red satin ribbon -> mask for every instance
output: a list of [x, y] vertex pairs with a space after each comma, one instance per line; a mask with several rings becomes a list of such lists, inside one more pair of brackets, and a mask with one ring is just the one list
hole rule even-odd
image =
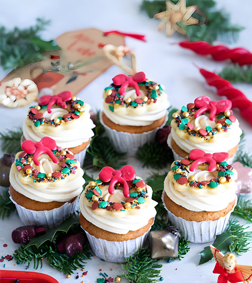
[[54, 163], [58, 163], [59, 162], [57, 158], [54, 155], [52, 151], [53, 149], [54, 151], [57, 147], [56, 142], [52, 139], [48, 137], [43, 137], [40, 142], [36, 142], [36, 143], [30, 140], [26, 140], [21, 144], [21, 148], [27, 153], [29, 154], [33, 154], [33, 160], [35, 165], [39, 166], [40, 164], [39, 160], [38, 162], [38, 157], [43, 154], [45, 153], [46, 154], [51, 158]]
[[67, 108], [65, 101], [67, 101], [71, 100], [72, 96], [71, 92], [69, 91], [65, 91], [61, 93], [60, 94], [51, 96], [52, 95], [45, 95], [39, 98], [39, 104], [42, 105], [47, 105], [48, 103], [47, 109], [48, 113], [52, 113], [51, 108], [54, 104], [60, 105], [63, 108]]
[[112, 79], [114, 84], [118, 86], [121, 86], [118, 92], [120, 95], [124, 95], [127, 87], [134, 87], [136, 91], [137, 96], [141, 96], [141, 93], [139, 88], [138, 83], [142, 82], [146, 80], [145, 73], [143, 72], [139, 72], [132, 76], [128, 76], [124, 74], [120, 74], [116, 76]]
[[243, 282], [245, 280], [241, 271], [238, 271], [234, 273], [229, 274], [220, 264], [220, 263], [217, 262], [213, 271], [214, 274], [220, 274], [218, 278], [218, 279], [217, 283], [226, 283], [231, 282], [229, 283]]
[[130, 37], [146, 42], [145, 35], [138, 34], [132, 33], [127, 33], [121, 32], [117, 30], [109, 30], [111, 31], [104, 32], [105, 37], [106, 36], [112, 33], [116, 34]]
[[209, 172], [216, 170], [217, 166], [217, 163], [225, 161], [228, 157], [229, 156], [228, 153], [224, 152], [214, 153], [215, 154], [206, 153], [202, 150], [198, 149], [194, 149], [190, 151], [189, 156], [190, 159], [195, 160], [191, 165], [189, 169], [190, 171], [194, 172], [200, 164], [207, 163], [209, 163], [208, 170]]
[[108, 191], [112, 196], [114, 193], [114, 187], [117, 183], [121, 183], [123, 186], [123, 193], [126, 198], [130, 198], [129, 191], [129, 187], [127, 181], [132, 181], [136, 178], [136, 173], [133, 167], [129, 165], [126, 165], [119, 170], [115, 170], [112, 168], [108, 166], [104, 167], [99, 174], [99, 178], [104, 182], [110, 182], [108, 190]]
[[201, 108], [195, 112], [195, 118], [199, 117], [202, 114], [207, 111], [210, 111], [209, 119], [213, 121], [215, 120], [215, 115], [230, 109], [232, 108], [232, 103], [231, 101], [226, 99], [218, 101], [210, 101], [212, 100], [208, 97], [206, 96], [202, 96], [195, 99], [194, 103], [197, 108]]

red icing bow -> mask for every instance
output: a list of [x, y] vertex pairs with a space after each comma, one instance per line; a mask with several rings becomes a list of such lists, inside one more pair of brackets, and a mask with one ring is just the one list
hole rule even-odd
[[124, 95], [127, 87], [134, 87], [136, 91], [137, 96], [141, 96], [141, 93], [139, 88], [138, 83], [142, 82], [146, 80], [146, 77], [144, 72], [139, 72], [132, 76], [128, 76], [124, 74], [120, 74], [116, 76], [112, 79], [114, 84], [117, 85], [121, 85], [121, 86], [118, 92], [119, 92], [120, 95]]
[[99, 174], [99, 178], [104, 182], [110, 182], [109, 189], [108, 187], [108, 191], [112, 196], [114, 193], [114, 187], [117, 183], [121, 183], [123, 186], [123, 193], [126, 198], [130, 198], [129, 191], [129, 187], [127, 181], [132, 181], [136, 178], [136, 173], [133, 167], [129, 165], [125, 165], [127, 166], [123, 166], [120, 170], [115, 170], [112, 168], [108, 166], [104, 167]]
[[40, 142], [36, 142], [36, 143], [30, 140], [25, 140], [22, 144], [21, 146], [24, 151], [29, 154], [33, 154], [33, 160], [35, 165], [39, 166], [40, 164], [39, 160], [38, 162], [38, 157], [43, 154], [46, 153], [51, 158], [54, 163], [58, 163], [58, 160], [54, 155], [52, 151], [53, 150], [54, 150], [57, 148], [56, 143], [54, 140], [48, 137], [43, 137]]
[[244, 282], [244, 280], [245, 280], [241, 271], [238, 271], [234, 273], [229, 273], [221, 266], [219, 262], [217, 262], [213, 271], [213, 273], [218, 274], [220, 274], [218, 278], [218, 279], [217, 283], [229, 283], [227, 282], [233, 283], [240, 282]]
[[206, 96], [202, 96], [195, 99], [194, 103], [197, 108], [201, 108], [195, 112], [195, 118], [199, 117], [202, 114], [207, 111], [210, 111], [209, 119], [213, 121], [215, 120], [215, 117], [214, 116], [219, 113], [223, 112], [227, 110], [230, 110], [232, 106], [232, 102], [231, 101], [226, 99], [217, 101], [210, 101], [212, 100], [208, 97]]
[[191, 165], [189, 169], [190, 171], [194, 172], [200, 164], [207, 163], [209, 163], [208, 170], [209, 172], [216, 170], [217, 166], [217, 163], [225, 161], [228, 157], [229, 156], [228, 153], [224, 152], [214, 153], [215, 154], [206, 153], [203, 151], [199, 149], [194, 149], [190, 151], [189, 156], [190, 159], [195, 160]]
[[71, 92], [69, 91], [65, 91], [61, 93], [60, 94], [51, 96], [52, 95], [45, 95], [39, 98], [39, 104], [42, 105], [47, 105], [48, 103], [47, 109], [48, 113], [52, 113], [51, 108], [54, 104], [60, 105], [63, 108], [67, 108], [65, 101], [67, 101], [71, 100], [72, 96]]

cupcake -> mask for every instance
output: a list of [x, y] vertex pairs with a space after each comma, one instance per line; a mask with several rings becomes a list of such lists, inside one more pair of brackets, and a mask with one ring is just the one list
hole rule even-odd
[[93, 135], [93, 131], [92, 130], [95, 126], [90, 118], [90, 106], [78, 98], [72, 97], [71, 92], [66, 91], [54, 96], [49, 95], [45, 95], [39, 98], [39, 102], [37, 106], [32, 106], [29, 110], [27, 117], [23, 125], [23, 140], [31, 140], [35, 142], [39, 142], [44, 137], [48, 136], [56, 141], [57, 146], [64, 148], [68, 148], [75, 156], [82, 166], [87, 148]]
[[210, 154], [198, 149], [194, 149], [189, 153], [189, 157], [181, 160], [174, 161], [168, 174], [164, 182], [163, 203], [168, 212], [168, 216], [171, 222], [179, 229], [183, 232], [186, 239], [192, 242], [199, 243], [203, 243], [213, 241], [216, 235], [222, 233], [225, 229], [229, 219], [230, 215], [233, 210], [236, 203], [236, 193], [237, 185], [235, 181], [237, 178], [237, 173], [232, 166], [227, 163], [228, 153], [223, 152]]
[[102, 259], [111, 262], [123, 262], [124, 258], [134, 254], [139, 249], [143, 246], [148, 236], [149, 231], [153, 223], [156, 212], [155, 207], [157, 203], [151, 199], [152, 195], [152, 188], [145, 184], [141, 178], [136, 176], [136, 173], [133, 167], [127, 165], [116, 171], [110, 167], [104, 167], [101, 171], [97, 180], [89, 183], [80, 197], [80, 209], [81, 213], [79, 218], [81, 226], [86, 233], [93, 252]]
[[168, 138], [168, 145], [172, 148], [174, 155], [174, 159], [182, 159], [186, 157], [193, 148], [200, 149], [208, 153], [221, 152], [228, 152], [230, 160], [228, 161], [231, 163], [234, 156], [238, 149], [238, 146], [242, 132], [239, 126], [239, 122], [233, 114], [231, 109], [233, 103], [229, 100], [212, 101], [208, 96], [202, 96], [195, 99], [194, 103], [190, 103], [183, 107], [177, 112], [173, 114], [173, 119], [171, 123], [172, 130]]
[[77, 199], [82, 190], [84, 182], [83, 175], [83, 171], [75, 157], [68, 149], [64, 149], [57, 147], [55, 141], [48, 137], [43, 137], [40, 142], [35, 143], [29, 140], [24, 141], [21, 146], [24, 151], [17, 153], [15, 161], [11, 166], [10, 177], [10, 194], [12, 202], [15, 204], [21, 221], [26, 225], [42, 225], [52, 228], [58, 225], [67, 218], [70, 214], [75, 212]]
[[138, 148], [147, 142], [153, 142], [155, 137], [156, 131], [160, 128], [165, 125], [167, 118], [169, 103], [167, 99], [167, 95], [164, 91], [162, 86], [155, 82], [146, 79], [145, 75], [142, 71], [133, 76], [129, 76], [122, 74], [116, 76], [112, 79], [113, 83], [104, 89], [103, 97], [104, 99], [103, 110], [101, 114], [101, 122], [105, 128], [108, 135], [118, 152], [127, 152], [132, 155], [134, 155]]

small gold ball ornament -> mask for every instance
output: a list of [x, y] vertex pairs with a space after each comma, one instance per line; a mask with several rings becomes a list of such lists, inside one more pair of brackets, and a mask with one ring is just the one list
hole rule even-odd
[[194, 129], [197, 133], [200, 129], [200, 127], [195, 127]]
[[129, 209], [131, 207], [131, 203], [130, 202], [126, 202], [124, 205], [126, 209]]
[[52, 173], [47, 173], [46, 176], [48, 179], [52, 178]]
[[81, 106], [79, 109], [80, 112], [83, 112], [84, 110], [83, 106], [82, 108]]
[[157, 83], [154, 87], [155, 90], [159, 90], [159, 87]]
[[177, 168], [176, 171], [177, 174], [179, 174], [183, 171], [179, 168]]
[[190, 175], [188, 179], [189, 181], [190, 182], [195, 181], [195, 177], [192, 175], [191, 176]]
[[228, 110], [227, 109], [224, 113], [225, 116], [228, 117], [231, 115], [230, 111]]
[[98, 198], [95, 194], [94, 196], [93, 194], [92, 199], [94, 202], [98, 202]]
[[112, 94], [112, 89], [108, 89], [106, 92], [106, 95], [109, 96]]
[[57, 118], [55, 118], [54, 121], [55, 124], [59, 124], [60, 122], [61, 121]]
[[92, 187], [95, 187], [96, 186], [96, 182], [92, 181], [88, 184]]
[[63, 150], [59, 153], [64, 156], [65, 154], [66, 156], [66, 152], [67, 151]]
[[223, 126], [219, 123], [217, 123], [216, 126], [217, 130], [220, 130], [222, 127]]
[[32, 169], [28, 168], [26, 171], [27, 176], [28, 175], [32, 174]]
[[130, 101], [132, 101], [130, 97], [126, 99], [126, 103], [128, 104], [132, 102]]
[[174, 119], [178, 117], [180, 115], [177, 113], [173, 113], [172, 116]]
[[227, 181], [226, 177], [220, 177], [219, 180], [220, 183], [223, 184]]
[[42, 109], [41, 108], [39, 105], [34, 108], [38, 110], [38, 111]]
[[32, 158], [30, 156], [27, 160], [28, 163], [31, 163], [32, 162]]
[[144, 102], [146, 103], [148, 101], [148, 97], [146, 95], [143, 99]]
[[190, 117], [189, 116], [189, 113], [187, 112], [183, 112], [183, 116], [186, 118]]
[[143, 189], [144, 188], [138, 187], [137, 187], [136, 191], [139, 193], [141, 193]]
[[72, 98], [73, 101], [76, 101], [77, 99], [74, 95]]
[[117, 276], [115, 279], [115, 281], [116, 283], [120, 283], [121, 281], [121, 277]]

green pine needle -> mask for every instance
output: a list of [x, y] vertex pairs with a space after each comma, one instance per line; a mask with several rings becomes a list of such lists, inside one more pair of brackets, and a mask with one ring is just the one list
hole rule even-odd
[[8, 190], [2, 190], [0, 196], [0, 218], [4, 219], [5, 217], [9, 217], [12, 212], [16, 210], [16, 208], [15, 206], [10, 199], [10, 195]]
[[245, 141], [244, 132], [241, 136], [241, 140], [240, 140], [238, 152], [236, 153], [234, 162], [240, 162], [243, 166], [252, 168], [252, 154], [244, 150]]
[[251, 66], [247, 66], [232, 65], [225, 67], [219, 74], [219, 76], [233, 83], [242, 82], [248, 83], [252, 83], [252, 70]]
[[240, 217], [251, 223], [252, 223], [252, 200], [247, 200], [245, 199], [241, 196], [239, 196], [237, 202], [236, 206], [235, 207], [233, 213], [232, 211], [232, 215]]
[[11, 154], [15, 154], [20, 151], [22, 150], [21, 147], [21, 138], [23, 134], [21, 127], [20, 127], [16, 129], [18, 130], [5, 130], [5, 132], [1, 133], [0, 132], [1, 149], [4, 153]]
[[157, 263], [160, 261], [156, 259], [151, 259], [150, 253], [149, 249], [145, 248], [142, 249], [137, 251], [135, 255], [128, 258], [126, 258], [126, 263], [121, 264], [121, 266], [126, 272], [119, 276], [124, 277], [133, 283], [154, 283], [158, 281], [159, 280], [162, 266], [163, 265]]
[[173, 119], [172, 115], [179, 110], [177, 108], [173, 108], [171, 105], [168, 109], [169, 113], [168, 115], [168, 119], [166, 125], [170, 125], [172, 120], [173, 120]]
[[[224, 12], [223, 9], [217, 11], [216, 5], [217, 1], [211, 0], [187, 0], [186, 4], [189, 6], [197, 5], [202, 12], [208, 17], [209, 22], [205, 25], [195, 25], [187, 26], [182, 22], [176, 23], [185, 30], [187, 35], [191, 41], [206, 41], [212, 44], [215, 40], [220, 40], [228, 42], [235, 41], [237, 40], [237, 36], [240, 31], [245, 28], [230, 23], [229, 15]], [[143, 0], [141, 8], [147, 12], [150, 17], [154, 17], [155, 14], [166, 10], [165, 0], [156, 0], [152, 1], [148, 0]], [[195, 12], [192, 16], [200, 20], [204, 19]], [[171, 1], [175, 4], [179, 1], [173, 0]]]
[[46, 42], [40, 39], [39, 34], [42, 31], [48, 26], [50, 22], [42, 19], [37, 19], [36, 24], [32, 27], [22, 30], [16, 27], [12, 31], [7, 31], [5, 27], [0, 27], [0, 63], [4, 69], [13, 69], [21, 67], [31, 63], [43, 60], [45, 57], [42, 53], [46, 51], [52, 51], [60, 49], [54, 40]]

